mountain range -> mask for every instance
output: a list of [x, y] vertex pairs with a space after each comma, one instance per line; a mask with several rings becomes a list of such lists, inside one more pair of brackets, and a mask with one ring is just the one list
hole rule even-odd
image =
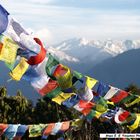
[[[67, 40], [66, 40], [58, 44], [51, 46], [47, 48], [49, 52], [56, 56], [62, 63], [67, 65], [73, 69], [85, 74], [89, 75], [106, 83], [109, 83], [115, 86], [122, 88], [123, 88], [129, 85], [127, 84], [134, 83], [140, 85], [140, 81], [138, 77], [138, 76], [140, 69], [139, 55], [140, 53], [140, 41], [138, 40], [137, 40], [113, 41], [109, 39], [105, 41], [94, 41], [92, 40], [90, 41], [83, 38], [79, 39], [75, 38]], [[11, 95], [15, 95], [17, 89], [20, 89], [26, 97], [34, 101], [38, 98], [40, 98], [40, 95], [36, 93], [36, 91], [27, 83], [23, 81], [18, 82], [12, 81], [8, 82], [9, 77], [8, 74], [9, 72], [2, 62], [0, 62], [1, 71], [0, 72], [0, 86], [5, 85], [8, 89], [8, 90]]]
[[50, 52], [59, 58], [61, 62], [67, 65], [73, 69], [74, 69], [83, 73], [87, 73], [87, 69], [90, 70], [94, 66], [105, 60], [116, 56], [129, 50], [140, 48], [140, 40], [130, 40], [120, 41], [116, 41], [109, 39], [105, 41], [98, 41], [90, 40], [90, 41], [84, 38], [76, 39], [78, 38], [74, 38], [72, 39], [66, 40], [60, 43], [53, 46], [49, 47]]

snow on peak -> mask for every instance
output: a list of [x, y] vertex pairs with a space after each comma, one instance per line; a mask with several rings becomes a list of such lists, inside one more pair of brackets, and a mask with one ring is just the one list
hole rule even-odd
[[71, 38], [73, 39], [66, 40], [60, 43], [49, 48], [51, 52], [55, 54], [57, 51], [57, 54], [61, 60], [63, 60], [73, 62], [81, 62], [86, 61], [86, 59], [94, 60], [99, 61], [99, 59], [110, 57], [114, 57], [115, 56], [131, 49], [135, 49], [140, 48], [140, 40], [131, 40], [119, 41], [108, 39], [104, 41], [94, 40], [88, 40], [84, 38]]
[[59, 58], [61, 62], [63, 59], [64, 63], [65, 61], [72, 62], [79, 62], [79, 60], [78, 59], [67, 54], [55, 48], [51, 47], [48, 48], [48, 52], [49, 52], [53, 55]]
[[79, 39], [80, 44], [78, 45], [83, 46], [81, 45], [85, 46], [89, 44], [89, 40], [88, 40], [84, 38], [80, 38], [82, 39]]

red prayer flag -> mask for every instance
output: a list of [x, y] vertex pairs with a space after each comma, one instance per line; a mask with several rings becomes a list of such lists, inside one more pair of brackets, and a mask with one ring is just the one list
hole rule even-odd
[[46, 55], [46, 50], [43, 46], [42, 42], [37, 38], [34, 38], [34, 39], [36, 42], [37, 43], [41, 46], [41, 49], [39, 53], [35, 56], [31, 56], [27, 62], [28, 64], [32, 65], [36, 65], [40, 63], [45, 59]]
[[57, 81], [55, 81], [51, 79], [49, 79], [49, 81], [43, 88], [39, 90], [39, 93], [43, 96], [50, 92], [58, 87], [58, 85]]
[[121, 101], [123, 99], [128, 96], [128, 92], [121, 90], [121, 91], [117, 93], [119, 94], [117, 94], [111, 98], [111, 101], [115, 103], [117, 103]]
[[126, 119], [130, 114], [130, 112], [126, 111], [123, 112], [123, 113], [118, 116], [120, 117], [118, 117], [121, 122], [122, 120], [122, 122], [126, 120]]
[[64, 122], [63, 121], [60, 131], [64, 131], [63, 132], [69, 129], [70, 125], [70, 122], [68, 121]]
[[59, 64], [55, 70], [53, 74], [53, 76], [58, 77], [59, 76], [63, 76], [67, 71], [68, 70], [64, 68], [62, 64]]
[[43, 133], [43, 135], [48, 136], [50, 134], [51, 134], [52, 131], [55, 126], [55, 123], [52, 123], [48, 124], [48, 125], [45, 129]]
[[0, 137], [4, 132], [5, 130], [8, 126], [8, 124], [0, 124]]

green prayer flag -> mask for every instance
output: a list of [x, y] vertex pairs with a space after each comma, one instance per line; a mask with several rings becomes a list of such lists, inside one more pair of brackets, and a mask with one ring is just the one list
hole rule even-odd
[[29, 137], [37, 137], [42, 135], [44, 129], [46, 128], [47, 124], [41, 124], [37, 125], [29, 125]]
[[51, 74], [53, 74], [52, 71], [53, 71], [53, 67], [59, 64], [59, 62], [50, 54], [47, 55], [48, 59], [46, 66], [46, 72], [51, 78], [55, 79], [55, 77]]

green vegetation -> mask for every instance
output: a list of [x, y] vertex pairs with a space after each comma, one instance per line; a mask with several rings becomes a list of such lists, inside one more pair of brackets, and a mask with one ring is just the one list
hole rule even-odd
[[[5, 87], [1, 87], [0, 90], [0, 123], [16, 124], [20, 123], [21, 124], [30, 124], [49, 123], [70, 120], [79, 118], [80, 114], [76, 112], [73, 110], [69, 110], [63, 106], [60, 106], [55, 103], [51, 101], [47, 98], [41, 99], [38, 100], [35, 106], [33, 106], [33, 103], [29, 100], [24, 97], [20, 91], [18, 91], [16, 96], [9, 96], [7, 95], [7, 91]], [[80, 129], [75, 131], [74, 130], [66, 132], [63, 136], [68, 140], [99, 140], [99, 134], [108, 132], [113, 133], [117, 131], [118, 132], [128, 132], [128, 130], [126, 127], [120, 126], [114, 123], [115, 124], [108, 122], [104, 122], [104, 123], [96, 119], [93, 119], [92, 123], [89, 123], [84, 120]], [[124, 90], [131, 91], [132, 94], [136, 94], [140, 95], [140, 90], [137, 86], [133, 85], [132, 84]], [[129, 111], [140, 113], [140, 102], [129, 108]], [[56, 140], [56, 139], [61, 136], [57, 135], [58, 136], [49, 136], [48, 140], [49, 139], [52, 140]], [[22, 138], [25, 140], [29, 139], [28, 137], [28, 133]], [[36, 140], [41, 138], [29, 138], [34, 140]], [[135, 132], [136, 132], [140, 131], [139, 130], [138, 128]], [[3, 139], [5, 139], [4, 136]]]

